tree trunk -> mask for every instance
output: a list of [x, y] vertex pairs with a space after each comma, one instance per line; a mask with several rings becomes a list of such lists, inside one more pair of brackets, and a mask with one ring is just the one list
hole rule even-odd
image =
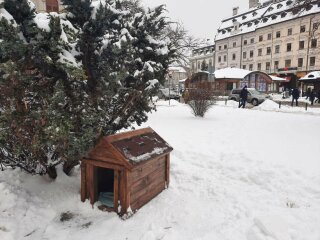
[[47, 168], [47, 172], [48, 176], [52, 179], [56, 179], [57, 177], [57, 172], [55, 166], [51, 166]]
[[79, 161], [74, 161], [76, 160], [72, 161], [64, 162], [63, 167], [63, 171], [66, 175], [70, 175], [71, 172], [73, 168], [79, 164]]

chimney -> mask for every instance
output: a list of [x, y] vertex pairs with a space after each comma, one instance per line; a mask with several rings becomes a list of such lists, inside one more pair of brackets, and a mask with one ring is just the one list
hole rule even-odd
[[239, 7], [234, 7], [233, 10], [233, 16], [238, 15], [238, 13]]
[[249, 9], [258, 7], [260, 5], [259, 0], [249, 0]]

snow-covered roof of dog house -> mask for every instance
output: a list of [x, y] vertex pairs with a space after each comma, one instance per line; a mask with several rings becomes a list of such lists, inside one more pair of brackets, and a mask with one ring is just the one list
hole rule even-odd
[[138, 130], [126, 132], [121, 133], [104, 137], [100, 140], [96, 146], [90, 151], [86, 157], [87, 159], [91, 159], [106, 162], [123, 166], [128, 169], [132, 169], [136, 165], [167, 154], [174, 149], [165, 141], [151, 128], [144, 128]]

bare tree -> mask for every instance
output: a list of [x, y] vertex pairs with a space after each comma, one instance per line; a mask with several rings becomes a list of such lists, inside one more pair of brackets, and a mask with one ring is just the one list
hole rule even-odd
[[172, 22], [167, 28], [166, 30], [165, 37], [168, 37], [171, 41], [172, 46], [176, 49], [176, 57], [175, 62], [176, 60], [177, 64], [185, 66], [189, 64], [188, 58], [190, 55], [193, 49], [198, 48], [206, 44], [206, 40], [202, 39], [196, 38], [189, 34], [188, 32], [181, 23], [177, 22]]

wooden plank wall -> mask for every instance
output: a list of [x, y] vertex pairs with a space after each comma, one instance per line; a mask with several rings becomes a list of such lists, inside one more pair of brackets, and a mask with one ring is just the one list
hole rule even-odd
[[152, 160], [144, 164], [133, 169], [129, 176], [130, 194], [130, 200], [129, 198], [131, 209], [134, 210], [138, 209], [149, 201], [161, 192], [165, 188], [166, 178], [166, 172], [167, 168], [166, 161], [166, 156], [162, 156], [162, 157]]

